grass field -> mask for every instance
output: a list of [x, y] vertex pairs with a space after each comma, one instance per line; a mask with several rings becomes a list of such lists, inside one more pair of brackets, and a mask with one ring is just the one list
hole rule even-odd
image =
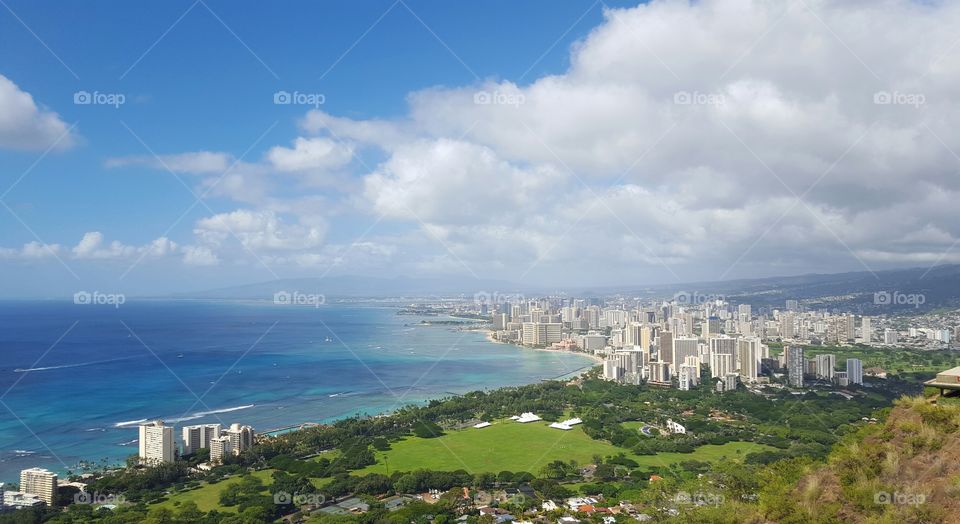
[[[525, 471], [538, 474], [543, 465], [555, 460], [575, 460], [582, 464], [591, 463], [594, 455], [608, 456], [627, 451], [607, 443], [594, 440], [585, 434], [580, 427], [565, 431], [549, 428], [546, 423], [519, 424], [508, 421], [499, 421], [491, 427], [450, 432], [440, 438], [426, 439], [412, 437], [393, 443], [390, 451], [377, 453], [377, 463], [362, 470], [358, 474], [393, 471], [411, 471], [416, 469], [451, 470], [463, 469], [473, 472]], [[662, 466], [685, 460], [715, 461], [724, 458], [735, 459], [748, 453], [772, 448], [748, 442], [733, 442], [720, 446], [706, 445], [689, 454], [677, 453], [662, 453], [655, 455], [638, 456], [625, 453], [643, 466]]]
[[[234, 476], [214, 484], [204, 484], [193, 490], [176, 493], [170, 496], [163, 502], [153, 505], [153, 507], [163, 507], [176, 511], [179, 506], [190, 501], [196, 503], [200, 511], [209, 511], [215, 509], [228, 512], [236, 512], [236, 507], [219, 506], [219, 495], [227, 487], [240, 481], [241, 477]], [[269, 487], [272, 482], [273, 469], [252, 472], [252, 475], [263, 481], [265, 487]], [[330, 478], [320, 479], [311, 478], [311, 482], [319, 488], [326, 483]], [[268, 494], [266, 489], [261, 493]]]
[[[215, 509], [222, 511], [235, 512], [237, 507], [224, 507], [219, 505], [219, 496], [222, 490], [233, 484], [240, 482], [241, 477], [235, 476], [213, 484], [204, 484], [193, 490], [171, 494], [167, 500], [157, 504], [153, 507], [164, 507], [176, 511], [179, 506], [186, 502], [192, 501], [197, 504], [198, 510], [206, 512]], [[252, 475], [259, 478], [268, 486], [272, 482], [271, 475], [274, 470], [253, 471]]]

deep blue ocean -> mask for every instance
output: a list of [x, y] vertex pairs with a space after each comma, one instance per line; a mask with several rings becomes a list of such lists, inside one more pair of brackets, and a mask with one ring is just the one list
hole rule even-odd
[[588, 357], [528, 350], [487, 341], [483, 332], [459, 331], [454, 326], [418, 325], [424, 317], [397, 315], [397, 308], [373, 304], [295, 306], [253, 302], [127, 300], [122, 306], [75, 304], [71, 301], [0, 302], [0, 481], [17, 481], [20, 469], [39, 466], [62, 472], [74, 468], [80, 460], [117, 463], [136, 453], [137, 421], [160, 418], [178, 426], [207, 422], [250, 424], [260, 432], [302, 422], [324, 422], [359, 413], [378, 414], [409, 404], [470, 391], [525, 384], [570, 373], [592, 364]]

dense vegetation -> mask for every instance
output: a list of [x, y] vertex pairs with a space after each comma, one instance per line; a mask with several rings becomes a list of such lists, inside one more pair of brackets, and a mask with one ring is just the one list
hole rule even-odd
[[[533, 495], [512, 503], [520, 511], [541, 499], [560, 498], [574, 494], [603, 494], [609, 500], [627, 500], [644, 507], [659, 507], [683, 489], [701, 489], [702, 485], [723, 486], [723, 499], [752, 504], [756, 495], [795, 478], [815, 461], [825, 458], [836, 443], [860, 430], [862, 419], [891, 404], [894, 397], [914, 386], [896, 380], [867, 383], [850, 401], [827, 390], [797, 395], [770, 387], [761, 395], [742, 389], [717, 395], [708, 384], [692, 391], [619, 385], [597, 379], [594, 375], [574, 383], [550, 382], [465, 395], [401, 409], [389, 417], [355, 417], [269, 439], [225, 465], [201, 474], [184, 462], [156, 468], [129, 468], [105, 474], [88, 485], [89, 492], [122, 494], [130, 503], [112, 511], [93, 512], [90, 506], [73, 505], [60, 514], [21, 512], [0, 518], [0, 522], [220, 522], [268, 522], [294, 510], [290, 504], [276, 504], [278, 494], [330, 501], [350, 495], [363, 497], [372, 509], [363, 515], [323, 515], [310, 517], [318, 521], [409, 522], [427, 515], [450, 522], [463, 513], [462, 487], [477, 491], [509, 487], [531, 489]], [[582, 431], [594, 440], [605, 442], [621, 451], [591, 458], [596, 469], [587, 474], [575, 460], [555, 460], [534, 471], [524, 471], [530, 464], [519, 464], [507, 471], [467, 471], [454, 463], [441, 470], [392, 471], [388, 474], [358, 471], [374, 464], [378, 455], [402, 439], [432, 439], [482, 421], [500, 420], [524, 411], [536, 412], [549, 422], [574, 415], [583, 419]], [[662, 452], [688, 453], [705, 444], [722, 444], [736, 441], [763, 444], [739, 460], [711, 464], [693, 459], [657, 465], [642, 465], [632, 458]], [[173, 507], [155, 504], [199, 488], [219, 485], [217, 511], [202, 512], [192, 501]], [[403, 493], [418, 493], [431, 489], [454, 490], [434, 506], [413, 502], [400, 509], [383, 507], [382, 497]], [[636, 430], [640, 426], [664, 427], [667, 418], [683, 422], [690, 435], [645, 434]]]

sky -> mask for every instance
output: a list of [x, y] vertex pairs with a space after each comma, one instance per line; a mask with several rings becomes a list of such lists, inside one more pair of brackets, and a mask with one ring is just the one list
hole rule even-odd
[[946, 2], [798, 0], [794, 2], [731, 0], [623, 2], [605, 1], [448, 2], [409, 0], [350, 2], [46, 2], [2, 0], [0, 9], [0, 297], [47, 297], [94, 290], [140, 294], [164, 294], [295, 277], [353, 275], [492, 279], [548, 286], [660, 284], [820, 272], [868, 271], [959, 262], [960, 115], [955, 95], [960, 73], [960, 4]]

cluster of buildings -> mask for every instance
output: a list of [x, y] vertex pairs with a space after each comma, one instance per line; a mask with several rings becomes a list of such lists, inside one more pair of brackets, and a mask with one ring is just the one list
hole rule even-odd
[[41, 505], [56, 506], [58, 495], [58, 478], [57, 474], [43, 468], [30, 468], [21, 471], [20, 478], [19, 491], [4, 491], [4, 484], [0, 482], [0, 509], [22, 509]]
[[[209, 449], [210, 463], [215, 464], [222, 463], [226, 456], [236, 456], [253, 446], [255, 439], [255, 432], [251, 426], [234, 423], [226, 429], [220, 424], [205, 424], [185, 426], [181, 428], [181, 444], [179, 456], [192, 455], [203, 449]], [[139, 457], [142, 463], [152, 465], [174, 462], [179, 455], [174, 435], [174, 427], [165, 425], [163, 421], [157, 420], [139, 425]]]
[[863, 368], [861, 360], [853, 358], [846, 360], [845, 371], [836, 371], [837, 364], [835, 354], [820, 354], [810, 359], [804, 359], [804, 347], [793, 345], [786, 345], [780, 356], [779, 366], [786, 369], [789, 386], [800, 388], [805, 387], [805, 376], [812, 377], [817, 380], [827, 381], [845, 387], [851, 385], [863, 385]]
[[[708, 371], [711, 385], [721, 392], [737, 388], [740, 383], [763, 383], [783, 367], [788, 371], [791, 386], [802, 387], [804, 374], [844, 385], [862, 383], [862, 365], [858, 359], [849, 359], [846, 371], [836, 371], [835, 356], [821, 355], [808, 361], [804, 359], [799, 344], [842, 344], [873, 341], [876, 337], [871, 317], [816, 311], [803, 311], [797, 300], [787, 300], [784, 309], [763, 308], [755, 313], [749, 304], [732, 305], [721, 298], [701, 300], [683, 294], [670, 301], [647, 305], [604, 304], [599, 299], [544, 298], [495, 304], [491, 315], [495, 339], [529, 346], [579, 350], [603, 357], [603, 377], [608, 380], [632, 384], [644, 383], [688, 390], [699, 386]], [[787, 348], [777, 359], [771, 357], [768, 341], [784, 342]], [[888, 328], [881, 333], [885, 340], [897, 340], [898, 331]]]
[[[174, 432], [174, 427], [165, 425], [163, 421], [152, 421], [139, 425], [139, 450], [138, 455], [141, 463], [145, 465], [155, 465], [174, 462], [178, 457], [192, 455], [202, 449], [209, 449], [211, 464], [223, 463], [224, 457], [237, 455], [253, 446], [256, 436], [252, 427], [235, 423], [225, 429], [219, 424], [208, 424], [185, 426], [181, 428], [181, 436], [179, 449]], [[18, 509], [41, 505], [56, 506], [58, 496], [58, 474], [38, 467], [21, 470], [19, 491], [3, 491], [3, 483], [0, 483], [0, 508]]]

